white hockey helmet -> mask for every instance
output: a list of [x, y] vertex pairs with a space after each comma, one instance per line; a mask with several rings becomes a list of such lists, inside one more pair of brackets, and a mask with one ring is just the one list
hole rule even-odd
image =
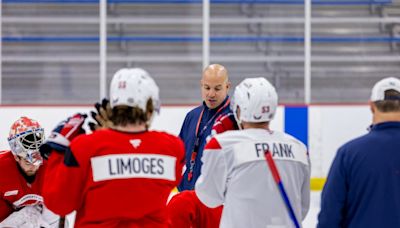
[[[231, 106], [236, 119], [239, 125], [242, 121], [255, 123], [262, 122], [266, 122], [272, 120], [275, 114], [278, 102], [278, 97], [275, 89], [273, 85], [263, 77], [256, 78], [247, 78], [240, 83], [235, 89]], [[238, 106], [240, 109], [240, 115], [238, 119], [237, 115], [237, 110]]]
[[37, 121], [24, 116], [17, 120], [13, 123], [10, 129], [8, 140], [11, 150], [13, 154], [24, 159], [30, 163], [36, 165], [42, 164], [42, 158], [39, 151], [39, 148], [42, 144], [44, 140], [44, 130]]
[[151, 98], [154, 106], [154, 110], [158, 113], [160, 108], [159, 89], [156, 83], [146, 71], [140, 68], [124, 68], [119, 70], [115, 73], [111, 82], [110, 89], [110, 104], [112, 108], [116, 106], [123, 105], [133, 107], [137, 107], [145, 111], [148, 100]]

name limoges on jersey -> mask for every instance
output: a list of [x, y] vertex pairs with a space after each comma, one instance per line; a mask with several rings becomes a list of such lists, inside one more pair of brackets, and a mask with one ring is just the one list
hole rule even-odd
[[161, 175], [164, 173], [164, 160], [161, 158], [144, 158], [140, 159], [140, 158], [135, 157], [133, 158], [125, 158], [108, 159], [108, 166], [110, 175], [122, 175], [127, 173], [131, 174], [132, 172], [137, 174], [142, 173], [146, 174], [150, 173], [154, 175], [158, 174]]
[[175, 166], [176, 158], [168, 155], [152, 154], [116, 154], [114, 155], [99, 156], [91, 159], [92, 168], [94, 181], [99, 181], [115, 179], [142, 178], [162, 179], [175, 181]]

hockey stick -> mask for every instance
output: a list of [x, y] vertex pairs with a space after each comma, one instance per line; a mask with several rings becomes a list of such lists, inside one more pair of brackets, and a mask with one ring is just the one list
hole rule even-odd
[[288, 197], [285, 189], [282, 182], [277, 168], [275, 163], [269, 150], [265, 150], [265, 159], [271, 172], [277, 186], [280, 192], [280, 193], [290, 217], [296, 228], [300, 228], [299, 222], [297, 220], [292, 206]]
[[66, 228], [65, 225], [65, 217], [64, 216], [60, 216], [59, 224], [58, 228]]

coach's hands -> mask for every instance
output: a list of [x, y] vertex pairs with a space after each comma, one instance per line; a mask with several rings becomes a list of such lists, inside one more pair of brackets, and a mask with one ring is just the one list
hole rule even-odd
[[51, 134], [40, 147], [40, 153], [44, 159], [48, 159], [52, 150], [64, 153], [67, 149], [71, 141], [76, 137], [81, 134], [85, 134], [85, 130], [82, 127], [88, 115], [78, 113], [59, 123], [55, 129], [54, 128]]
[[92, 118], [97, 122], [95, 123], [91, 122], [90, 121], [89, 126], [92, 131], [95, 131], [100, 129], [109, 128], [113, 127], [113, 124], [111, 120], [112, 113], [112, 109], [110, 105], [110, 101], [109, 100], [104, 98], [101, 104], [96, 102], [95, 106], [96, 112], [92, 111], [91, 110], [91, 114]]

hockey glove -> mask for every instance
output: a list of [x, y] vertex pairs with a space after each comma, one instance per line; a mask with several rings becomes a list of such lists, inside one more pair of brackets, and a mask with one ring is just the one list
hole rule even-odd
[[97, 122], [95, 123], [91, 122], [90, 121], [89, 126], [92, 131], [100, 130], [98, 129], [110, 128], [114, 125], [113, 124], [111, 120], [112, 113], [112, 109], [110, 105], [110, 103], [108, 99], [102, 99], [102, 104], [98, 103], [95, 104], [95, 108], [97, 112], [95, 112], [91, 111], [91, 114], [92, 118]]
[[70, 141], [79, 135], [86, 133], [82, 127], [86, 119], [87, 115], [78, 113], [77, 114], [58, 124], [58, 126], [53, 130], [51, 134], [41, 146], [40, 148], [40, 152], [43, 158], [48, 159], [52, 150], [54, 150], [63, 153], [66, 151], [70, 143]]

